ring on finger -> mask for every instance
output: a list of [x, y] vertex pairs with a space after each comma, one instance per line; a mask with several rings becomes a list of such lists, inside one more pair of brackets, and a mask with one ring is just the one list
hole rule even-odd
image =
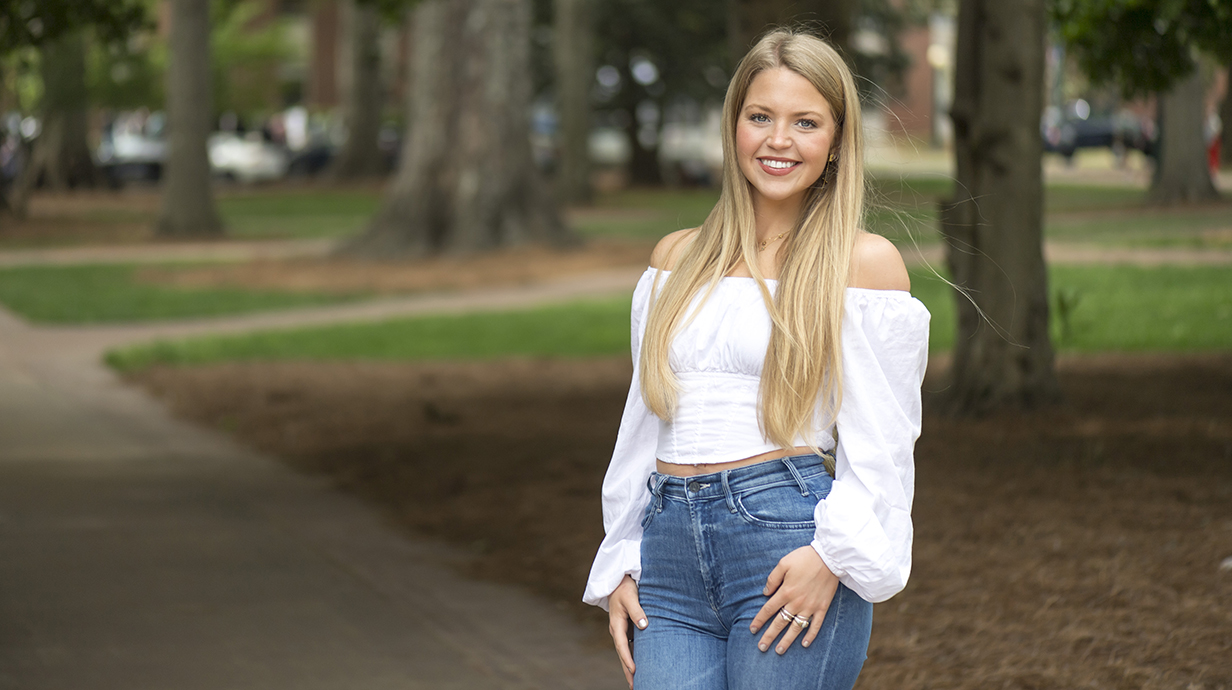
[[809, 617], [798, 615], [794, 615], [792, 618], [792, 623], [799, 626], [803, 629], [803, 628], [807, 628], [811, 621], [811, 617]]
[[784, 607], [779, 612], [779, 616], [787, 623], [792, 623], [796, 618], [796, 616], [787, 611]]

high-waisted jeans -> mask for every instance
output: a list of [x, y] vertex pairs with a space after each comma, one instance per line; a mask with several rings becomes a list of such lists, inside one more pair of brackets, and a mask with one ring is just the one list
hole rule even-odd
[[653, 495], [645, 513], [639, 599], [648, 619], [647, 629], [634, 632], [635, 690], [678, 690], [851, 689], [866, 657], [871, 630], [872, 606], [840, 583], [816, 640], [807, 648], [801, 646], [802, 633], [781, 657], [773, 649], [763, 653], [756, 646], [766, 627], [751, 635], [750, 622], [768, 599], [762, 594], [770, 572], [784, 555], [811, 542], [814, 531], [814, 507], [829, 494], [832, 481], [819, 456], [813, 454], [768, 461], [732, 470], [685, 478], [652, 473], [649, 483]]

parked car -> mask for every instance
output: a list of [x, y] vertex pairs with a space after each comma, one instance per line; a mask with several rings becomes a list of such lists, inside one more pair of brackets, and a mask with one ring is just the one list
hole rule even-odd
[[286, 175], [289, 167], [289, 157], [285, 147], [265, 140], [259, 131], [241, 136], [231, 132], [217, 132], [209, 137], [208, 147], [211, 170], [217, 176], [246, 183], [279, 179]]
[[148, 113], [140, 111], [120, 114], [103, 130], [101, 142], [95, 152], [95, 158], [109, 184], [115, 188], [134, 181], [155, 182], [159, 180], [167, 154], [167, 144], [164, 137], [165, 116], [162, 112]]
[[1054, 107], [1047, 110], [1041, 122], [1041, 134], [1045, 151], [1058, 153], [1070, 160], [1078, 150], [1086, 148], [1109, 148], [1119, 154], [1132, 149], [1153, 156], [1155, 152], [1155, 136], [1153, 123], [1138, 117], [1127, 111], [1093, 114], [1085, 101], [1079, 100], [1068, 105], [1064, 112]]

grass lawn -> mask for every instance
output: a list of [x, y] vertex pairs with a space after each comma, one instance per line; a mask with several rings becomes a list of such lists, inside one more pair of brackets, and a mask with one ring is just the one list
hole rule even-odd
[[[1232, 204], [1226, 202], [1192, 207], [1159, 208], [1147, 205], [1146, 192], [1136, 188], [1063, 184], [1051, 184], [1045, 189], [1045, 234], [1048, 239], [1074, 242], [1137, 246], [1170, 246], [1232, 248]], [[579, 214], [575, 224], [583, 235], [654, 238], [677, 229], [700, 225], [718, 198], [717, 190], [656, 190], [638, 189], [609, 193], [599, 197], [594, 208]], [[898, 177], [871, 177], [867, 198], [869, 228], [901, 244], [928, 244], [938, 242], [937, 203], [953, 194], [953, 180], [939, 175]]]
[[[230, 360], [275, 359], [374, 359], [397, 360], [491, 358], [504, 356], [577, 357], [617, 354], [628, 351], [628, 301], [621, 299], [583, 302], [525, 311], [425, 317], [370, 324], [267, 332], [238, 336], [222, 336], [136, 346], [108, 354], [107, 362], [120, 370], [138, 369], [153, 364], [194, 364]], [[1168, 350], [1182, 351], [1232, 349], [1232, 272], [1225, 268], [1142, 268], [1098, 266], [1062, 266], [1051, 271], [1053, 290], [1066, 294], [1071, 305], [1068, 329], [1054, 316], [1054, 340], [1061, 350], [1101, 351]], [[948, 286], [931, 274], [915, 273], [912, 290], [933, 312], [930, 349], [943, 352], [952, 345], [954, 324], [953, 305]]]
[[0, 303], [31, 321], [55, 323], [89, 323], [211, 316], [341, 302], [363, 297], [235, 289], [191, 289], [145, 284], [133, 279], [140, 267], [129, 265], [81, 265], [83, 266], [19, 267], [0, 269]]
[[288, 359], [326, 360], [351, 359], [395, 360], [492, 358], [509, 356], [562, 357], [604, 356], [629, 351], [629, 302], [625, 298], [587, 301], [532, 310], [421, 317], [376, 323], [261, 332], [238, 336], [203, 337], [179, 342], [161, 342], [124, 349], [107, 354], [107, 363], [120, 370], [131, 370], [158, 363], [195, 364], [227, 360]]
[[217, 205], [232, 238], [240, 239], [307, 238], [330, 238], [350, 236], [359, 233], [379, 207], [381, 198], [379, 190], [365, 190], [314, 188], [292, 190], [237, 192], [221, 195]]

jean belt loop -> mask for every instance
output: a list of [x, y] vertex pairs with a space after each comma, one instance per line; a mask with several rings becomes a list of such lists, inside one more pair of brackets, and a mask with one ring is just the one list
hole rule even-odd
[[781, 460], [790, 472], [800, 488], [802, 496], [809, 496], [809, 490], [802, 476], [792, 461], [787, 457], [781, 458]]
[[[648, 487], [654, 497], [655, 505], [655, 512], [662, 512], [663, 506], [663, 488], [669, 477], [668, 475], [654, 473], [648, 480]], [[650, 484], [653, 480], [653, 485]]]
[[737, 511], [733, 495], [729, 483], [729, 474], [731, 470], [723, 470], [721, 473], [721, 478], [726, 502], [730, 512], [735, 514]]

